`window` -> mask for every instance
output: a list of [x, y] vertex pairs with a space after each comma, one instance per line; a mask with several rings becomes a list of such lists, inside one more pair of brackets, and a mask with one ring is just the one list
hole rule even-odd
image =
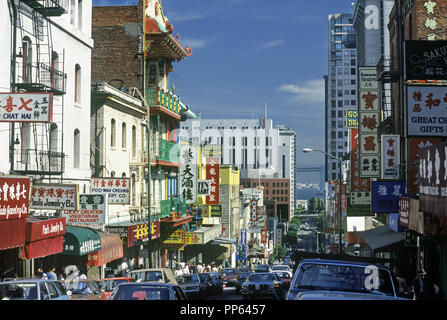
[[55, 157], [51, 157], [51, 153], [57, 151], [58, 130], [58, 128], [57, 124], [53, 123], [50, 126], [50, 134], [49, 139], [50, 139], [49, 143], [50, 159], [50, 165], [57, 165], [57, 158]]
[[78, 29], [81, 30], [82, 30], [82, 0], [78, 0]]
[[136, 156], [136, 126], [132, 126], [132, 157], [135, 158]]
[[75, 86], [74, 99], [75, 103], [80, 103], [81, 101], [81, 68], [79, 64], [76, 64], [75, 67]]
[[127, 143], [127, 133], [126, 124], [124, 121], [122, 124], [122, 149], [126, 149]]
[[77, 129], [75, 129], [74, 132], [74, 139], [73, 158], [73, 167], [75, 168], [79, 168], [80, 164], [80, 131]]
[[356, 73], [356, 69], [355, 68], [351, 68], [351, 75], [355, 75]]
[[75, 8], [76, 4], [75, 0], [71, 0], [70, 5], [70, 22], [73, 26], [75, 23]]
[[113, 147], [113, 149], [116, 145], [116, 123], [114, 119], [111, 119], [111, 147]]
[[31, 82], [32, 72], [32, 46], [31, 41], [28, 37], [24, 37], [22, 43], [22, 53], [23, 57], [22, 72], [23, 82], [28, 83], [26, 82]]

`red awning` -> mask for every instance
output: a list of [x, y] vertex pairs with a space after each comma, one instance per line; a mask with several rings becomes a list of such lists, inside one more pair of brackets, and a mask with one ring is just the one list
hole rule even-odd
[[108, 233], [99, 232], [101, 240], [101, 250], [96, 252], [88, 254], [88, 259], [87, 266], [100, 266], [123, 257], [123, 247], [121, 239], [118, 234]]
[[32, 259], [44, 257], [60, 253], [63, 251], [63, 235], [53, 238], [44, 239], [28, 243], [25, 244], [22, 256], [22, 258], [27, 259]]
[[23, 246], [25, 244], [26, 232], [26, 218], [22, 218], [20, 219], [16, 219], [0, 220], [0, 250], [4, 250]]

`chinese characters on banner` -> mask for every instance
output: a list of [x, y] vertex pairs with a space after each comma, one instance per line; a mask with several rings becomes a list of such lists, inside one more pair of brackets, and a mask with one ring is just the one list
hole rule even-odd
[[30, 180], [28, 177], [10, 177], [4, 176], [0, 178], [0, 220], [17, 219], [24, 218], [29, 215]]
[[256, 221], [258, 220], [257, 207], [257, 200], [253, 199], [250, 202], [250, 221]]
[[266, 230], [261, 230], [261, 243], [267, 243], [268, 238], [268, 234]]
[[370, 191], [370, 179], [364, 179], [360, 178], [360, 164], [359, 160], [358, 139], [358, 129], [350, 129], [351, 153], [351, 190], [356, 191]]
[[407, 86], [408, 118], [407, 117], [408, 130], [408, 136], [447, 136], [447, 87], [435, 86]]
[[109, 204], [130, 204], [130, 196], [129, 198], [130, 191], [130, 187], [129, 178], [92, 178], [91, 183], [92, 187], [91, 189], [91, 193], [98, 194], [107, 194]]
[[33, 184], [31, 191], [31, 203], [30, 207], [33, 209], [62, 210], [78, 210], [79, 206], [79, 185], [75, 184]]
[[400, 135], [381, 135], [382, 157], [382, 179], [399, 179], [399, 172], [400, 142]]
[[107, 194], [80, 194], [79, 198], [80, 206], [79, 210], [67, 211], [63, 211], [61, 215], [66, 218], [66, 223], [70, 225], [78, 225], [80, 224], [95, 228], [101, 228], [107, 221]]
[[0, 121], [9, 122], [52, 122], [52, 107], [53, 93], [0, 93]]
[[406, 182], [404, 181], [372, 181], [372, 195], [371, 200], [373, 213], [399, 213], [399, 201], [401, 197], [407, 197]]
[[407, 197], [401, 197], [399, 201], [399, 224], [404, 227], [408, 227], [409, 225], [410, 205], [410, 199]]
[[197, 151], [195, 146], [184, 145], [180, 147], [180, 188], [181, 198], [186, 201], [186, 204], [191, 204], [197, 201]]
[[218, 158], [206, 158], [206, 179], [211, 181], [210, 182], [210, 195], [206, 197], [206, 203], [209, 204], [219, 204], [219, 169], [220, 159]]
[[359, 67], [358, 70], [359, 95], [358, 99], [359, 103], [359, 136], [358, 141], [360, 147], [359, 149], [360, 171], [359, 176], [365, 178], [380, 177], [380, 146], [378, 136], [378, 126], [380, 122], [381, 99], [381, 95], [379, 87], [378, 76], [378, 71], [376, 67]]

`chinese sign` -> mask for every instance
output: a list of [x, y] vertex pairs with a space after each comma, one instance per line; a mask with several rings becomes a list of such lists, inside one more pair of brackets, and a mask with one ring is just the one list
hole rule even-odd
[[393, 179], [391, 180], [399, 179], [399, 169], [400, 147], [400, 135], [381, 135], [382, 157], [382, 179]]
[[447, 216], [447, 160], [446, 156], [447, 152], [447, 142], [440, 142], [439, 144], [424, 148], [420, 150], [419, 175], [419, 209], [422, 212], [440, 216]]
[[369, 206], [371, 203], [371, 196], [369, 191], [352, 191], [351, 189], [350, 198], [350, 204], [353, 205], [360, 205]]
[[33, 209], [64, 210], [78, 210], [79, 206], [79, 185], [75, 184], [33, 184], [31, 191], [31, 202], [30, 207]]
[[257, 200], [253, 199], [250, 202], [250, 221], [256, 221], [258, 220], [257, 207]]
[[438, 144], [441, 140], [438, 138], [431, 138], [425, 137], [427, 138], [409, 138], [409, 157], [410, 167], [408, 171], [408, 178], [407, 176], [408, 185], [407, 186], [409, 194], [415, 195], [419, 192], [418, 185], [418, 167], [414, 165], [419, 164], [419, 152], [422, 148]]
[[406, 181], [372, 181], [372, 193], [371, 197], [372, 203], [372, 213], [399, 213], [399, 198], [407, 196], [406, 185]]
[[405, 52], [406, 60], [405, 76], [406, 80], [444, 80], [447, 76], [447, 50], [446, 52], [447, 45], [447, 41], [405, 40]]
[[92, 178], [92, 182], [91, 193], [98, 194], [108, 194], [108, 204], [129, 204], [130, 202], [129, 194], [130, 192], [129, 178]]
[[407, 86], [408, 118], [408, 136], [447, 136], [447, 87], [433, 86]]
[[91, 227], [100, 227], [106, 223], [107, 219], [107, 194], [80, 194], [79, 198], [79, 202], [80, 206], [79, 210], [67, 211], [62, 211], [62, 216], [66, 218], [66, 223], [70, 225], [78, 224], [87, 225]]
[[127, 247], [132, 247], [136, 242], [140, 241], [144, 242], [149, 241], [149, 230], [151, 233], [151, 240], [154, 240], [160, 238], [160, 220], [156, 220], [152, 222], [152, 228], [150, 231], [147, 223], [134, 225], [128, 227], [127, 243]]
[[222, 210], [221, 205], [207, 205], [202, 208], [202, 216], [205, 217], [221, 217], [222, 215]]
[[347, 110], [346, 113], [346, 128], [353, 129], [357, 129], [358, 127], [358, 110]]
[[407, 197], [401, 197], [399, 201], [399, 224], [404, 227], [408, 227], [409, 225], [410, 204], [410, 199]]
[[380, 122], [381, 98], [378, 79], [378, 71], [376, 67], [358, 67], [359, 87], [359, 98], [358, 96], [359, 106], [358, 122], [359, 134], [358, 140], [359, 148], [359, 176], [365, 178], [380, 177], [380, 146], [378, 136], [378, 126]]
[[247, 229], [243, 228], [242, 230], [241, 228], [241, 232], [240, 243], [242, 245], [246, 245], [247, 243]]
[[197, 195], [210, 195], [210, 181], [206, 180], [198, 180], [197, 183]]
[[359, 158], [358, 137], [358, 129], [350, 129], [351, 153], [351, 190], [360, 191], [370, 191], [370, 179], [364, 179], [360, 178], [360, 162]]
[[168, 238], [163, 241], [163, 244], [184, 244], [185, 242], [185, 231], [183, 230], [178, 230], [174, 232], [168, 237]]
[[17, 219], [27, 217], [29, 214], [30, 181], [29, 177], [14, 177], [2, 176], [0, 179], [0, 220]]
[[196, 147], [188, 145], [183, 145], [180, 149], [180, 190], [182, 199], [185, 200], [188, 205], [193, 203], [197, 201], [197, 152]]
[[219, 204], [219, 167], [220, 159], [218, 158], [206, 158], [206, 179], [210, 181], [210, 195], [206, 197], [206, 203], [209, 204]]
[[261, 233], [261, 243], [267, 243], [268, 238], [268, 234], [266, 230], [262, 230]]
[[11, 122], [52, 122], [52, 107], [53, 93], [13, 93], [0, 93], [0, 121]]
[[222, 149], [221, 145], [205, 145], [203, 148], [203, 156], [208, 157], [221, 157], [222, 154], [221, 147]]

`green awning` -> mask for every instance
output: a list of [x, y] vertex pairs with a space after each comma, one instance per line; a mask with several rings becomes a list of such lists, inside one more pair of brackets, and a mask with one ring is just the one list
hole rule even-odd
[[101, 241], [99, 233], [95, 230], [91, 228], [84, 227], [66, 226], [66, 231], [63, 238], [63, 250], [62, 254], [82, 256], [94, 252], [101, 250]]
[[253, 245], [252, 249], [257, 252], [259, 252], [263, 251], [263, 248], [261, 246], [257, 245]]

